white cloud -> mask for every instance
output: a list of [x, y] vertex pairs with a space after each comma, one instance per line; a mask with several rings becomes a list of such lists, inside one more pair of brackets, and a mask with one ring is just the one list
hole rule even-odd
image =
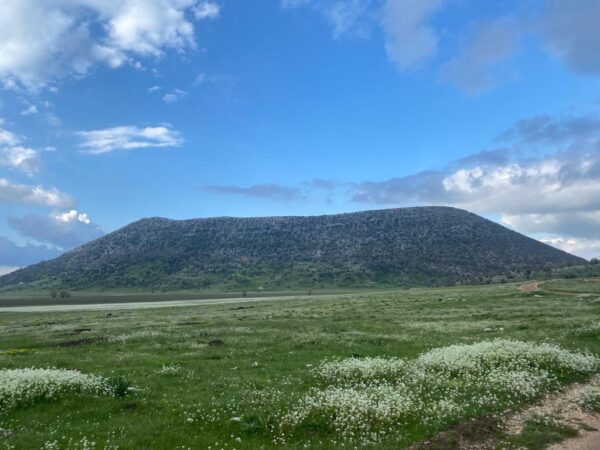
[[333, 38], [339, 38], [346, 35], [365, 37], [368, 33], [370, 16], [369, 11], [371, 4], [371, 0], [349, 0], [347, 1], [337, 1], [329, 6], [323, 8], [323, 12], [333, 28]]
[[194, 10], [194, 14], [196, 18], [200, 20], [205, 19], [217, 19], [220, 15], [220, 6], [215, 3], [207, 1], [203, 1], [195, 6]]
[[61, 192], [55, 188], [45, 188], [39, 185], [35, 185], [15, 184], [4, 178], [0, 178], [0, 203], [29, 205], [62, 208], [67, 208], [71, 207], [76, 203], [72, 196]]
[[442, 79], [455, 85], [462, 90], [471, 94], [477, 94], [494, 86], [498, 81], [498, 76], [494, 71], [499, 62], [508, 59], [517, 49], [517, 36], [514, 23], [506, 19], [499, 19], [489, 22], [479, 24], [466, 46], [458, 56], [452, 59], [443, 66], [441, 75]]
[[194, 84], [197, 85], [203, 84], [210, 81], [210, 77], [206, 74], [202, 72], [200, 72], [196, 77], [194, 81]]
[[183, 141], [179, 133], [167, 126], [149, 127], [142, 128], [135, 126], [120, 126], [112, 128], [88, 131], [81, 131], [76, 134], [83, 140], [80, 146], [84, 152], [97, 155], [117, 150], [129, 150], [153, 147], [177, 147], [181, 145]]
[[201, 71], [194, 80], [194, 86], [199, 86], [204, 84], [215, 83], [222, 83], [232, 85], [236, 85], [239, 81], [239, 78], [227, 75], [213, 74], [208, 74]]
[[[600, 27], [600, 2], [596, 0], [545, 0], [541, 2], [527, 2], [498, 17], [475, 23], [474, 31], [463, 47], [443, 64], [439, 77], [471, 95], [491, 88], [503, 79], [515, 76], [503, 64], [518, 50], [520, 37], [525, 37], [535, 45], [541, 45], [575, 71], [595, 75], [600, 75]], [[435, 24], [436, 15], [447, 5], [456, 10], [462, 7], [461, 3], [443, 0], [281, 0], [282, 9], [305, 7], [320, 14], [332, 25], [334, 38], [350, 35], [366, 36], [373, 23], [372, 17], [378, 10], [388, 58], [404, 73], [419, 70], [435, 60], [442, 39], [451, 44], [451, 37], [462, 32], [460, 23], [443, 29]]]
[[176, 102], [181, 99], [187, 95], [187, 92], [180, 89], [173, 89], [173, 90], [163, 96], [162, 99], [165, 103], [172, 103]]
[[572, 253], [578, 256], [589, 259], [600, 256], [600, 239], [584, 239], [576, 238], [554, 237], [541, 237], [541, 241], [567, 252]]
[[160, 90], [161, 88], [160, 86], [156, 85], [151, 87], [148, 90], [148, 92], [155, 92]]
[[282, 0], [281, 5], [283, 9], [292, 9], [307, 6], [322, 16], [333, 27], [332, 35], [336, 39], [346, 36], [363, 37], [367, 36], [374, 16], [372, 7], [375, 2], [374, 0]]
[[435, 56], [438, 49], [438, 36], [430, 21], [433, 15], [439, 11], [444, 4], [444, 0], [386, 0], [381, 12], [382, 16], [382, 24], [386, 41], [385, 47], [389, 58], [402, 71], [408, 71], [418, 69]]
[[38, 242], [48, 243], [66, 250], [77, 246], [102, 236], [104, 233], [100, 227], [92, 222], [86, 213], [73, 209], [62, 213], [53, 213], [48, 216], [41, 216], [34, 214], [28, 214], [21, 218], [9, 217], [7, 221], [10, 226], [24, 236], [33, 239]]
[[583, 169], [586, 165], [598, 170], [600, 166], [600, 159], [597, 155], [568, 153], [556, 155], [539, 160], [514, 162], [506, 165], [495, 167], [478, 166], [474, 168], [461, 169], [449, 174], [441, 180], [447, 198], [464, 207], [483, 212], [502, 211], [512, 213], [540, 214], [549, 212], [600, 209], [600, 180], [597, 175], [587, 176]]
[[[6, 145], [7, 146], [11, 146], [16, 145], [21, 142], [20, 138], [13, 133], [7, 130], [0, 128], [0, 146]], [[1, 126], [3, 124], [1, 123], [0, 123]]]
[[169, 50], [181, 52], [196, 48], [193, 19], [215, 18], [215, 9], [210, 7], [211, 3], [194, 0], [54, 0], [50, 1], [28, 0], [3, 0], [0, 6], [0, 82], [7, 88], [17, 88], [23, 86], [28, 89], [41, 88], [58, 79], [71, 75], [79, 76], [87, 74], [95, 65], [102, 63], [114, 68], [130, 63], [135, 66], [140, 66], [135, 57], [157, 57]]
[[292, 9], [300, 7], [308, 7], [322, 15], [332, 25], [334, 38], [339, 38], [345, 35], [351, 35], [366, 36], [373, 21], [373, 17], [378, 13], [385, 40], [385, 46], [389, 59], [402, 71], [411, 71], [421, 68], [437, 54], [439, 36], [431, 22], [434, 15], [442, 9], [447, 0], [385, 0], [381, 6], [382, 1], [364, 0], [282, 0], [281, 4], [284, 9]]
[[7, 167], [25, 172], [29, 175], [32, 175], [39, 170], [41, 164], [39, 159], [38, 152], [33, 149], [21, 146], [21, 138], [10, 131], [0, 128], [0, 167]]
[[378, 182], [368, 181], [355, 185], [352, 200], [362, 203], [402, 206], [418, 204], [425, 205], [446, 205], [460, 207], [479, 213], [500, 215], [502, 223], [524, 233], [576, 240], [579, 254], [583, 254], [587, 245], [600, 238], [600, 116], [594, 113], [581, 116], [553, 117], [541, 116], [519, 121], [500, 137], [514, 143], [512, 147], [485, 152], [455, 161], [442, 170], [434, 170]]
[[528, 233], [550, 233], [558, 235], [566, 235], [573, 236], [577, 238], [591, 238], [600, 239], [600, 210], [593, 209], [589, 211], [563, 211], [540, 213], [504, 214], [501, 219], [504, 224]]
[[38, 109], [37, 105], [33, 105], [33, 104], [22, 111], [21, 111], [20, 115], [27, 116], [36, 114], [39, 112]]
[[21, 268], [17, 266], [12, 266], [0, 265], [0, 276], [5, 275], [9, 273], [13, 272]]
[[114, 52], [115, 66], [120, 65], [120, 53], [130, 51], [136, 54], [158, 56], [162, 54], [165, 48], [181, 50], [195, 46], [193, 25], [185, 18], [185, 10], [193, 5], [194, 1], [170, 0], [128, 0], [121, 3], [118, 7], [107, 8], [102, 12], [110, 14], [110, 18], [107, 22], [108, 37], [106, 49]]
[[37, 151], [30, 148], [19, 146], [15, 146], [11, 147], [0, 147], [0, 167], [4, 166], [20, 170], [30, 175], [32, 175], [39, 170], [40, 164]]
[[91, 221], [86, 213], [78, 213], [78, 211], [74, 209], [67, 212], [56, 214], [52, 216], [54, 220], [61, 222], [68, 223], [76, 221], [86, 224], [86, 225], [91, 223]]
[[45, 117], [46, 121], [52, 126], [58, 127], [62, 123], [60, 119], [56, 114], [50, 112], [46, 112]]

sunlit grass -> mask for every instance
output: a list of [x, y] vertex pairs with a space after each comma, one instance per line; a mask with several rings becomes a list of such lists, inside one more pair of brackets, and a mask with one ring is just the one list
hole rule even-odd
[[[333, 297], [306, 297], [291, 301], [267, 300], [263, 302], [155, 309], [107, 311], [78, 311], [46, 313], [0, 313], [0, 369], [52, 368], [72, 370], [114, 380], [120, 378], [137, 389], [122, 397], [70, 392], [6, 410], [0, 417], [2, 447], [31, 449], [56, 441], [58, 448], [79, 448], [83, 438], [100, 448], [226, 448], [272, 448], [278, 445], [287, 448], [343, 448], [345, 440], [329, 412], [293, 424], [285, 421], [311, 396], [333, 389], [353, 389], [365, 399], [396, 394], [398, 381], [406, 382], [402, 371], [441, 352], [435, 361], [445, 361], [441, 368], [431, 362], [432, 384], [439, 380], [441, 391], [430, 399], [438, 401], [441, 412], [423, 425], [410, 411], [397, 421], [369, 421], [365, 433], [378, 432], [376, 448], [396, 448], [426, 438], [456, 422], [488, 412], [519, 407], [547, 389], [584, 378], [591, 368], [579, 372], [555, 359], [541, 365], [511, 367], [511, 379], [501, 375], [496, 386], [488, 378], [500, 374], [486, 369], [485, 376], [471, 379], [490, 382], [498, 401], [461, 403], [461, 397], [451, 397], [445, 393], [470, 393], [452, 381], [472, 378], [452, 375], [453, 362], [464, 368], [464, 349], [483, 349], [481, 342], [523, 341], [526, 349], [554, 349], [557, 344], [565, 355], [578, 355], [582, 352], [600, 353], [597, 325], [600, 321], [600, 301], [595, 297], [578, 298], [554, 293], [522, 293], [510, 284], [484, 287], [400, 290], [395, 292], [343, 294]], [[512, 383], [533, 383], [531, 394], [506, 402]], [[327, 379], [324, 364], [338, 361], [353, 367], [350, 375], [340, 372]], [[355, 382], [359, 371], [364, 370], [365, 390]], [[504, 363], [516, 359], [510, 354], [499, 364], [506, 375]], [[480, 385], [471, 398], [489, 388]], [[521, 370], [534, 377], [518, 375]]]

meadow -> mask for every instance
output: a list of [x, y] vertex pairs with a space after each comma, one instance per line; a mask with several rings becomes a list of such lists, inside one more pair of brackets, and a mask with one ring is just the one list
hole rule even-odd
[[[503, 418], [574, 382], [585, 383], [600, 372], [600, 283], [582, 280], [548, 282], [541, 291], [521, 292], [516, 284], [424, 289], [420, 288], [305, 296], [283, 300], [275, 298], [178, 307], [89, 310], [44, 312], [8, 312], [0, 309], [0, 447], [10, 449], [136, 449], [407, 448], [455, 448], [460, 437], [450, 433], [439, 439], [440, 433], [460, 429], [462, 423], [476, 424], [474, 434], [500, 448], [541, 448], [578, 431], [557, 423], [553, 417], [534, 417], [517, 434], [507, 435], [501, 425]], [[598, 409], [600, 392], [592, 385], [581, 404], [592, 410]]]

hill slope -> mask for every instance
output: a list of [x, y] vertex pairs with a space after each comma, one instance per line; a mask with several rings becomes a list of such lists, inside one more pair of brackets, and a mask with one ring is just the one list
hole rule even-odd
[[524, 236], [469, 212], [448, 207], [421, 207], [370, 211], [337, 215], [305, 217], [215, 218], [176, 221], [162, 218], [143, 219], [58, 257], [0, 277], [0, 288], [23, 283], [45, 287], [60, 286], [72, 289], [99, 288], [202, 288], [237, 289], [336, 286], [438, 284], [460, 281], [481, 281], [486, 277], [513, 271], [581, 264], [584, 260]]

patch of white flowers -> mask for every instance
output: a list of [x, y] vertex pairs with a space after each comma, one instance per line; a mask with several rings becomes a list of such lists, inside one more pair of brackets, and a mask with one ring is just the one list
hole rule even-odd
[[573, 399], [573, 402], [579, 405], [580, 407], [594, 411], [600, 412], [600, 386], [595, 385], [586, 386], [581, 389]]
[[161, 336], [163, 334], [159, 331], [153, 330], [140, 330], [127, 334], [112, 336], [111, 335], [108, 339], [109, 342], [114, 342], [123, 344], [130, 341], [135, 340], [140, 340], [148, 338], [156, 338]]
[[97, 395], [114, 395], [113, 389], [107, 379], [96, 375], [85, 374], [74, 370], [58, 369], [47, 369], [27, 368], [25, 369], [6, 369], [0, 370], [0, 413], [4, 410], [27, 405], [43, 399], [53, 399], [68, 393], [85, 393]]
[[590, 354], [568, 351], [555, 345], [529, 343], [503, 339], [499, 339], [468, 345], [454, 345], [429, 351], [412, 360], [396, 358], [352, 358], [324, 362], [311, 370], [322, 383], [322, 387], [313, 389], [300, 400], [298, 404], [282, 416], [281, 429], [287, 434], [293, 434], [295, 429], [304, 425], [324, 427], [337, 431], [347, 442], [361, 444], [376, 443], [391, 433], [396, 433], [404, 426], [417, 423], [432, 429], [441, 424], [468, 419], [475, 412], [500, 411], [533, 399], [560, 386], [558, 379], [560, 375], [590, 374], [600, 370], [600, 359]]

